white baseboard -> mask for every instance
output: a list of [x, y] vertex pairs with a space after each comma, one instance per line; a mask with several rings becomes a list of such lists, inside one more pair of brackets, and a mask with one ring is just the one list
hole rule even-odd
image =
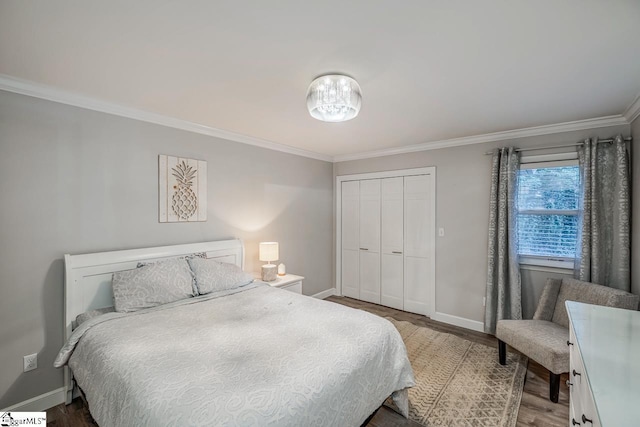
[[336, 295], [336, 290], [335, 288], [331, 288], [324, 291], [322, 291], [316, 294], [312, 295], [313, 298], [324, 299], [325, 299], [330, 296]]
[[484, 323], [460, 317], [439, 312], [437, 312], [430, 318], [433, 320], [453, 325], [480, 332], [484, 332]]
[[51, 391], [0, 410], [0, 412], [6, 412], [10, 411], [21, 412], [40, 412], [65, 402], [66, 389], [63, 387]]

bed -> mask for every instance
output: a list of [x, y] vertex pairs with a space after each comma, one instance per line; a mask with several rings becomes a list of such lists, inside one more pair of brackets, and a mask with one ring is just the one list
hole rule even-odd
[[85, 312], [114, 305], [111, 280], [115, 273], [135, 269], [137, 264], [198, 254], [207, 258], [243, 267], [243, 246], [239, 240], [223, 241], [92, 254], [66, 256], [65, 305], [66, 342], [56, 360], [56, 366], [64, 366], [68, 404], [72, 398], [75, 384], [82, 390], [92, 415], [100, 426], [224, 425], [257, 426], [360, 426], [390, 395], [405, 417], [408, 410], [407, 389], [414, 385], [413, 373], [400, 335], [390, 322], [372, 314], [275, 288], [258, 281], [235, 288], [185, 299], [129, 313], [108, 312], [92, 316], [76, 328], [76, 317]]

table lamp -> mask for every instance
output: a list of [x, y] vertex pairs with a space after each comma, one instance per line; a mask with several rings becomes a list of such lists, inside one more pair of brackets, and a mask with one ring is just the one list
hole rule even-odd
[[268, 282], [276, 280], [277, 274], [277, 265], [270, 263], [279, 259], [279, 247], [277, 242], [260, 242], [259, 247], [259, 260], [268, 262], [262, 266], [262, 274], [261, 276], [263, 281]]

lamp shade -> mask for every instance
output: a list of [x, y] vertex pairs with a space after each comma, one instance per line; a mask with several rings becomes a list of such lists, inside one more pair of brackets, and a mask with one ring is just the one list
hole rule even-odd
[[260, 261], [264, 261], [268, 262], [275, 261], [279, 259], [279, 249], [278, 242], [261, 242], [259, 245], [259, 257]]

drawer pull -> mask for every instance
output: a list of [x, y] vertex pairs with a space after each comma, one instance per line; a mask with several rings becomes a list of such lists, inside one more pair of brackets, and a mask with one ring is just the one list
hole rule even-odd
[[575, 418], [572, 418], [572, 424], [573, 426], [577, 425], [581, 425], [580, 423], [575, 420]]
[[574, 344], [572, 343], [571, 343], [568, 339], [566, 342], [568, 346], [572, 346]]
[[368, 248], [360, 248], [360, 250], [368, 251]]
[[577, 376], [581, 376], [581, 373], [577, 372], [574, 368], [574, 370], [572, 370], [572, 373], [574, 377]]
[[593, 421], [589, 419], [588, 419], [583, 413], [582, 418], [583, 423], [589, 422], [589, 423], [593, 424]]
[[392, 254], [402, 254], [402, 252], [400, 251], [392, 251]]

